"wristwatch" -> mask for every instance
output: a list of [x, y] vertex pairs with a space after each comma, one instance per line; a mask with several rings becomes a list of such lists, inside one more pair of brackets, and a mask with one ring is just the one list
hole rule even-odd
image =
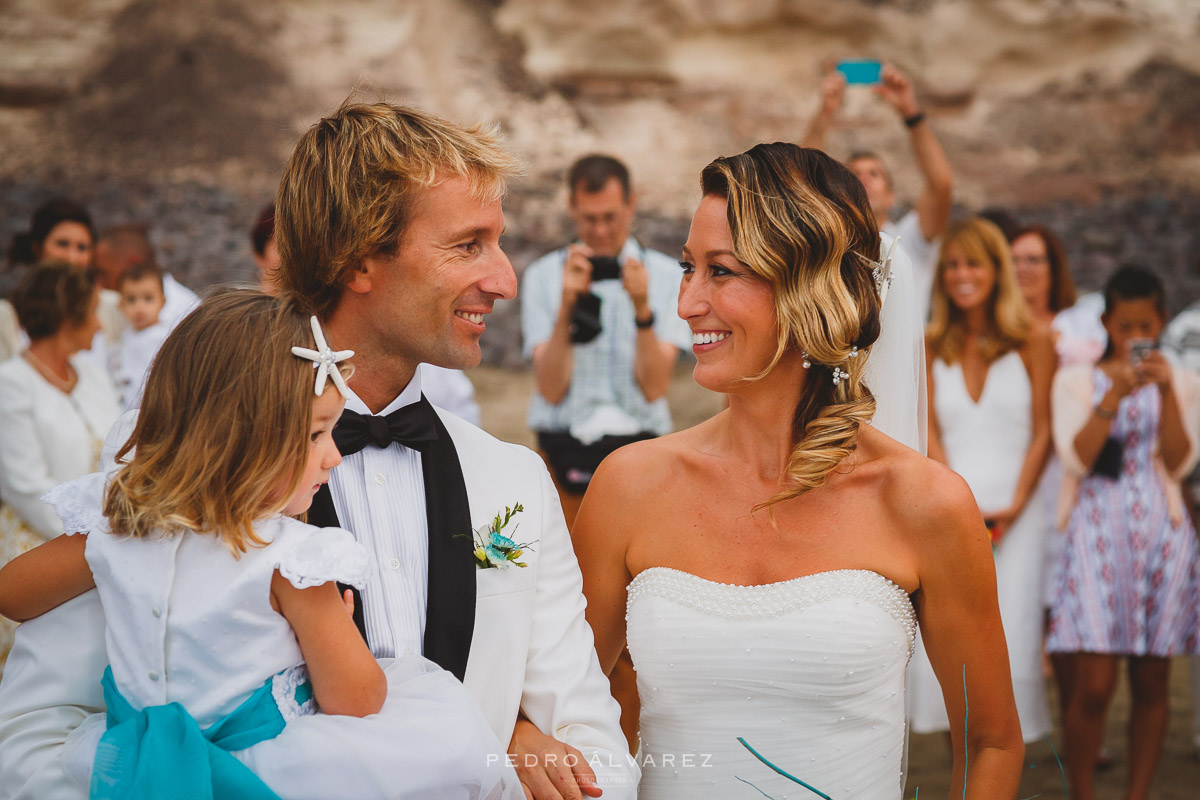
[[635, 316], [635, 325], [639, 330], [650, 329], [654, 324], [656, 319], [653, 310], [646, 320], [637, 319]]

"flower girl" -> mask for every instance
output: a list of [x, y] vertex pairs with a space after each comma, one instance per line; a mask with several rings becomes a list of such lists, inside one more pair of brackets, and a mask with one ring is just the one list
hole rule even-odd
[[337, 583], [362, 586], [369, 558], [347, 530], [312, 527], [298, 520], [341, 457], [331, 437], [347, 392], [343, 371], [352, 352], [330, 350], [315, 318], [307, 319], [295, 301], [250, 290], [227, 290], [209, 298], [167, 338], [151, 369], [137, 423], [109, 475], [95, 474], [57, 487], [46, 496], [64, 522], [66, 534], [27, 553], [0, 570], [0, 613], [18, 621], [33, 618], [95, 586], [105, 615], [109, 665], [101, 679], [108, 713], [92, 716], [73, 736], [91, 737], [94, 762], [71, 766], [95, 798], [277, 798], [271, 776], [287, 775], [287, 798], [482, 798], [523, 797], [503, 750], [465, 689], [449, 674], [418, 655], [376, 662], [355, 627]]

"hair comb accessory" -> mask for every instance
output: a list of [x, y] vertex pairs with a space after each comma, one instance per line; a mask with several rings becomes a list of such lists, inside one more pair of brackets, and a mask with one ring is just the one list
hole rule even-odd
[[331, 378], [337, 389], [344, 398], [349, 398], [349, 389], [337, 365], [355, 355], [353, 350], [334, 351], [328, 345], [316, 316], [311, 316], [310, 321], [316, 346], [316, 350], [293, 346], [292, 353], [298, 357], [312, 361], [317, 371], [314, 389], [316, 395], [320, 397], [326, 386], [327, 378]]
[[895, 250], [900, 240], [897, 235], [893, 240], [881, 262], [871, 262], [873, 265], [872, 274], [881, 302], [885, 299], [893, 278], [892, 271], [892, 261]]
[[839, 366], [835, 366], [832, 373], [832, 382], [834, 386], [838, 386], [843, 380], [847, 380], [850, 376], [848, 372], [844, 370]]

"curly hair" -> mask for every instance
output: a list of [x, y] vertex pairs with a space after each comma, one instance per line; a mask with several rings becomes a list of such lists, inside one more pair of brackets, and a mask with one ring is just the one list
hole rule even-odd
[[[793, 416], [793, 446], [779, 490], [765, 505], [769, 507], [822, 486], [837, 466], [856, 449], [860, 426], [873, 418], [876, 400], [863, 380], [867, 352], [880, 334], [880, 303], [871, 269], [880, 252], [880, 236], [864, 188], [851, 171], [821, 151], [784, 143], [761, 144], [738, 156], [718, 158], [702, 170], [701, 192], [725, 198], [735, 257], [771, 286], [777, 319], [777, 348], [771, 363], [751, 381], [765, 376], [789, 350], [807, 352], [811, 366]], [[832, 379], [835, 367], [850, 374], [835, 385]]]

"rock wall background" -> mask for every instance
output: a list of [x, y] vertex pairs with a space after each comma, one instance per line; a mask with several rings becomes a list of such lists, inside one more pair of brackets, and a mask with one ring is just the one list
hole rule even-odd
[[[568, 234], [562, 176], [574, 157], [593, 150], [610, 151], [630, 163], [641, 197], [640, 234], [671, 254], [685, 237], [700, 168], [716, 155], [740, 151], [760, 140], [798, 139], [815, 107], [822, 62], [829, 58], [874, 57], [892, 61], [914, 76], [927, 111], [955, 168], [962, 212], [1003, 204], [1024, 220], [1049, 222], [1066, 238], [1081, 285], [1093, 289], [1116, 263], [1134, 258], [1162, 270], [1177, 308], [1200, 295], [1200, 5], [1191, 0], [614, 0], [598, 5], [578, 0], [271, 1], [250, 4], [221, 0], [0, 0], [0, 242], [26, 226], [33, 206], [61, 193], [88, 202], [100, 226], [148, 220], [163, 263], [192, 286], [252, 277], [247, 231], [258, 209], [269, 200], [296, 135], [348, 96], [414, 103], [459, 121], [498, 120], [531, 169], [507, 202], [510, 232], [505, 243], [518, 270]], [[904, 130], [891, 111], [865, 90], [853, 91], [829, 146], [837, 157], [863, 147], [887, 154], [901, 189], [919, 186]], [[498, 311], [484, 356], [494, 364], [520, 361], [515, 303]]]

